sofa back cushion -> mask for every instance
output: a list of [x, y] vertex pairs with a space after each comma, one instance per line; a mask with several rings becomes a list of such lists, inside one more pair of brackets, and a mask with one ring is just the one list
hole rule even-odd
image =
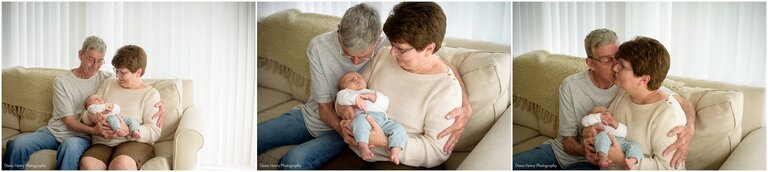
[[741, 126], [743, 107], [743, 95], [740, 91], [726, 90], [717, 90], [706, 88], [700, 88], [682, 87], [677, 91], [681, 96], [691, 102], [695, 107], [697, 115], [695, 122], [695, 132], [693, 140], [690, 144], [688, 156], [686, 160], [686, 168], [691, 169], [718, 169], [740, 142], [742, 137], [742, 131]]
[[509, 65], [510, 57], [509, 53], [484, 51], [447, 47], [443, 47], [437, 54], [444, 60], [458, 69], [460, 75], [464, 83], [473, 112], [472, 118], [467, 125], [462, 138], [455, 148], [456, 151], [471, 151], [474, 147], [483, 137], [495, 122], [510, 105], [509, 91], [510, 79], [510, 69]]
[[162, 80], [155, 79], [151, 80], [145, 80], [147, 84], [158, 90], [159, 93], [165, 107], [164, 122], [160, 138], [156, 142], [168, 141], [172, 141], [179, 121], [183, 113], [183, 92], [182, 81], [178, 79], [164, 79]]
[[306, 102], [309, 96], [309, 81], [310, 77], [308, 61], [306, 49], [310, 41], [316, 36], [326, 32], [336, 30], [338, 25], [341, 21], [340, 17], [311, 13], [303, 13], [295, 8], [278, 12], [262, 19], [257, 25], [258, 29], [257, 37], [258, 47], [258, 68], [266, 68], [279, 73], [289, 79], [291, 83], [291, 88], [271, 88], [273, 89], [290, 92], [294, 98]]

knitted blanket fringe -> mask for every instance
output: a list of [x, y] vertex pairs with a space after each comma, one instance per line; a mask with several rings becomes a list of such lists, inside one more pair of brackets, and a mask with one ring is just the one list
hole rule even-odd
[[21, 118], [21, 119], [34, 120], [39, 120], [45, 122], [45, 121], [49, 120], [51, 115], [47, 114], [47, 112], [42, 112], [36, 111], [32, 109], [26, 108], [5, 103], [2, 104], [4, 110], [12, 114]]
[[515, 107], [531, 112], [537, 116], [538, 118], [546, 123], [557, 122], [558, 118], [558, 116], [556, 113], [550, 112], [538, 105], [522, 97], [515, 95], [513, 95], [513, 103]]
[[269, 71], [275, 72], [288, 79], [291, 84], [297, 87], [302, 88], [300, 87], [305, 87], [305, 88], [305, 92], [309, 93], [311, 87], [306, 87], [305, 86], [309, 81], [309, 79], [304, 77], [290, 69], [288, 66], [283, 65], [272, 59], [260, 56], [258, 58], [258, 68], [264, 68]]

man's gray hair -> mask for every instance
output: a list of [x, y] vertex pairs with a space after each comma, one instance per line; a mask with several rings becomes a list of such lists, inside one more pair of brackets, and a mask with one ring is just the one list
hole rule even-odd
[[618, 43], [618, 39], [617, 35], [614, 31], [607, 29], [597, 29], [592, 31], [588, 34], [584, 40], [584, 44], [586, 52], [588, 57], [593, 57], [593, 49], [595, 49], [600, 46], [611, 43]]
[[382, 27], [379, 14], [378, 14], [377, 10], [363, 3], [351, 7], [347, 10], [342, 18], [339, 26], [339, 30], [344, 47], [355, 52], [366, 51], [374, 42], [378, 40]]
[[79, 50], [84, 53], [89, 50], [92, 50], [100, 52], [105, 52], [106, 48], [106, 45], [104, 41], [100, 38], [96, 36], [88, 36], [83, 43], [82, 48]]

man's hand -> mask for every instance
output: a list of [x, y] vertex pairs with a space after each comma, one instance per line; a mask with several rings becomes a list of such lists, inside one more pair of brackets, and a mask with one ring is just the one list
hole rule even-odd
[[164, 127], [163, 126], [165, 112], [165, 108], [164, 105], [162, 101], [160, 101], [155, 104], [155, 107], [159, 108], [158, 112], [154, 114], [152, 118], [157, 118], [157, 122], [156, 125], [160, 128]]
[[587, 127], [582, 130], [582, 136], [583, 136], [582, 140], [584, 148], [584, 151], [586, 159], [590, 161], [593, 164], [598, 165], [598, 157], [595, 150], [594, 145], [594, 138], [599, 132], [604, 130], [605, 129], [601, 126], [597, 125], [598, 126], [593, 126]]
[[594, 147], [594, 138], [586, 138], [586, 137], [582, 139], [583, 144], [584, 154], [586, 159], [591, 163], [595, 165], [597, 165], [599, 161], [596, 151]]
[[341, 129], [339, 130], [342, 132], [339, 132], [345, 142], [346, 143], [350, 145], [357, 146], [357, 144], [351, 130], [351, 121], [353, 120], [349, 119], [350, 120], [345, 119], [340, 121], [340, 125]]
[[[117, 133], [113, 130], [111, 128], [106, 120], [103, 120], [99, 121], [95, 121], [96, 125], [93, 127], [94, 131], [95, 132], [91, 134], [97, 135], [108, 139], [116, 138], [117, 137]], [[97, 115], [100, 116], [102, 115]]]
[[679, 169], [682, 164], [686, 160], [690, 142], [693, 138], [694, 134], [694, 128], [692, 124], [687, 126], [678, 126], [672, 129], [667, 135], [671, 137], [677, 135], [677, 140], [667, 148], [664, 151], [662, 155], [665, 156], [670, 152], [675, 151], [670, 166], [674, 167], [675, 169]]
[[372, 116], [368, 115], [366, 115], [366, 119], [369, 123], [371, 126], [371, 130], [369, 138], [369, 147], [388, 147], [388, 142], [387, 138], [382, 129], [376, 122]]
[[354, 109], [352, 106], [337, 104], [335, 104], [335, 108], [336, 112], [339, 112], [340, 116], [341, 119], [344, 120], [350, 120], [350, 121], [355, 118]]
[[437, 139], [441, 139], [449, 134], [450, 136], [443, 149], [444, 153], [451, 153], [455, 146], [458, 142], [462, 136], [467, 123], [468, 123], [471, 118], [472, 114], [471, 109], [468, 105], [464, 107], [456, 108], [454, 109], [446, 115], [446, 119], [455, 119], [455, 123], [438, 134]]

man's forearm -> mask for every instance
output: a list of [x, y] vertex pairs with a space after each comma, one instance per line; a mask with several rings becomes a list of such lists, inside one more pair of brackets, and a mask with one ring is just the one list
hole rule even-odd
[[321, 121], [338, 132], [339, 133], [341, 133], [341, 129], [340, 124], [341, 119], [337, 116], [332, 103], [320, 103], [319, 106], [320, 106], [319, 110], [320, 116]]
[[687, 122], [686, 126], [691, 127], [693, 127], [695, 124], [696, 113], [695, 108], [692, 103], [682, 98], [681, 96], [677, 95], [676, 98], [680, 104], [685, 114]]
[[575, 137], [563, 137], [563, 147], [566, 153], [570, 155], [584, 156], [584, 150], [582, 144], [581, 144], [577, 141]]
[[92, 135], [96, 135], [97, 134], [93, 127], [88, 126], [76, 120], [75, 120], [73, 116], [69, 116], [62, 118], [62, 119], [66, 127], [70, 130], [78, 132]]

